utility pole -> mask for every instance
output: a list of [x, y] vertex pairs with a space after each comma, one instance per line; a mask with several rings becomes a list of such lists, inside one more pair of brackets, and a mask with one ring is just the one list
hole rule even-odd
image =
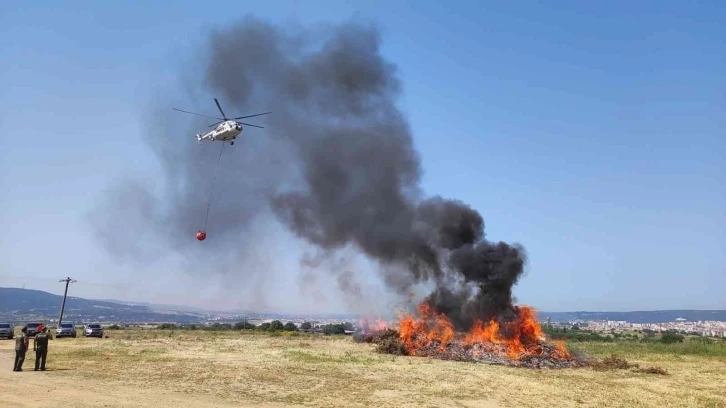
[[59, 317], [57, 327], [59, 328], [62, 321], [63, 313], [67, 295], [68, 287], [70, 283], [75, 283], [76, 281], [69, 277], [62, 279], [58, 282], [66, 282], [64, 295], [62, 303]]

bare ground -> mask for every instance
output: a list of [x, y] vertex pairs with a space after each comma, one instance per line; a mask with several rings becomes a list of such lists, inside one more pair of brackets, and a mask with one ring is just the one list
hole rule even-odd
[[12, 372], [14, 341], [0, 341], [0, 400], [12, 407], [46, 407], [64, 405], [79, 407], [155, 407], [160, 404], [202, 407], [288, 406], [463, 407], [533, 407], [546, 406], [569, 407], [726, 407], [726, 360], [722, 357], [638, 354], [628, 360], [646, 366], [656, 365], [666, 369], [670, 375], [652, 375], [623, 370], [599, 371], [588, 369], [538, 370], [377, 354], [374, 345], [355, 343], [348, 337], [297, 336], [256, 334], [246, 332], [109, 331], [106, 339], [55, 339], [50, 343], [47, 372], [33, 372], [34, 352], [28, 352], [23, 373]]

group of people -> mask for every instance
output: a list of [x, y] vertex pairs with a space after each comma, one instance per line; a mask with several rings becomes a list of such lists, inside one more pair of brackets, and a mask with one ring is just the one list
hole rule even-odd
[[[33, 349], [36, 354], [34, 371], [46, 371], [46, 360], [48, 348], [48, 341], [52, 338], [47, 331], [47, 327], [41, 325], [38, 328], [38, 333], [34, 336]], [[16, 353], [13, 372], [21, 372], [26, 353], [29, 347], [29, 337], [27, 334], [27, 327], [23, 327], [21, 330], [21, 335], [16, 337], [15, 350]]]

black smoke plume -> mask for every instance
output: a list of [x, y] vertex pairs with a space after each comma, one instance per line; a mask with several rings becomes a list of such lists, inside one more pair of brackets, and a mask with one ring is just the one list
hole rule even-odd
[[[206, 93], [199, 105], [214, 107], [211, 96], [218, 96], [226, 110], [246, 114], [270, 109], [274, 113], [265, 119], [266, 131], [247, 127], [231, 151], [244, 150], [241, 157], [221, 163], [226, 175], [216, 181], [223, 191], [211, 212], [218, 221], [210, 231], [204, 251], [235, 252], [235, 247], [223, 244], [225, 237], [245, 237], [249, 220], [267, 210], [295, 234], [324, 251], [334, 251], [350, 245], [379, 263], [385, 283], [405, 296], [413, 285], [427, 281], [435, 288], [428, 298], [436, 308], [448, 314], [459, 328], [467, 328], [475, 318], [489, 319], [512, 311], [512, 288], [522, 273], [525, 257], [522, 247], [485, 241], [482, 215], [460, 201], [423, 197], [420, 189], [421, 165], [407, 121], [395, 103], [402, 89], [396, 67], [381, 55], [381, 38], [375, 26], [351, 22], [312, 29], [290, 29], [247, 17], [233, 26], [212, 32], [204, 48], [210, 52], [195, 59], [206, 63], [199, 79]], [[204, 212], [216, 151], [204, 150], [195, 143], [179, 143], [179, 133], [165, 134], [164, 126], [157, 127], [153, 146], [164, 167], [167, 199], [154, 203], [143, 193], [143, 211], [133, 209], [134, 220], [145, 214], [167, 245], [192, 255], [193, 235]], [[346, 272], [338, 277], [339, 287], [359, 290]], [[129, 198], [114, 203], [122, 215], [131, 211]]]

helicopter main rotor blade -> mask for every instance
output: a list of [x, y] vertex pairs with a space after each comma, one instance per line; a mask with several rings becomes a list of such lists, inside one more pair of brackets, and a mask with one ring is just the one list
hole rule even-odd
[[232, 118], [236, 120], [241, 119], [247, 118], [264, 115], [272, 113], [273, 112], [267, 112], [263, 113], [251, 115]]
[[264, 128], [264, 127], [256, 125], [248, 124], [249, 123], [237, 122], [244, 125], [249, 126], [260, 128]]
[[222, 114], [224, 120], [227, 120], [226, 116], [222, 110], [222, 109], [217, 99], [218, 98], [214, 98], [216, 104], [218, 108]]
[[196, 113], [186, 111], [175, 108], [171, 108], [174, 110], [182, 112], [199, 116], [211, 118], [223, 120], [225, 119], [210, 116]]

